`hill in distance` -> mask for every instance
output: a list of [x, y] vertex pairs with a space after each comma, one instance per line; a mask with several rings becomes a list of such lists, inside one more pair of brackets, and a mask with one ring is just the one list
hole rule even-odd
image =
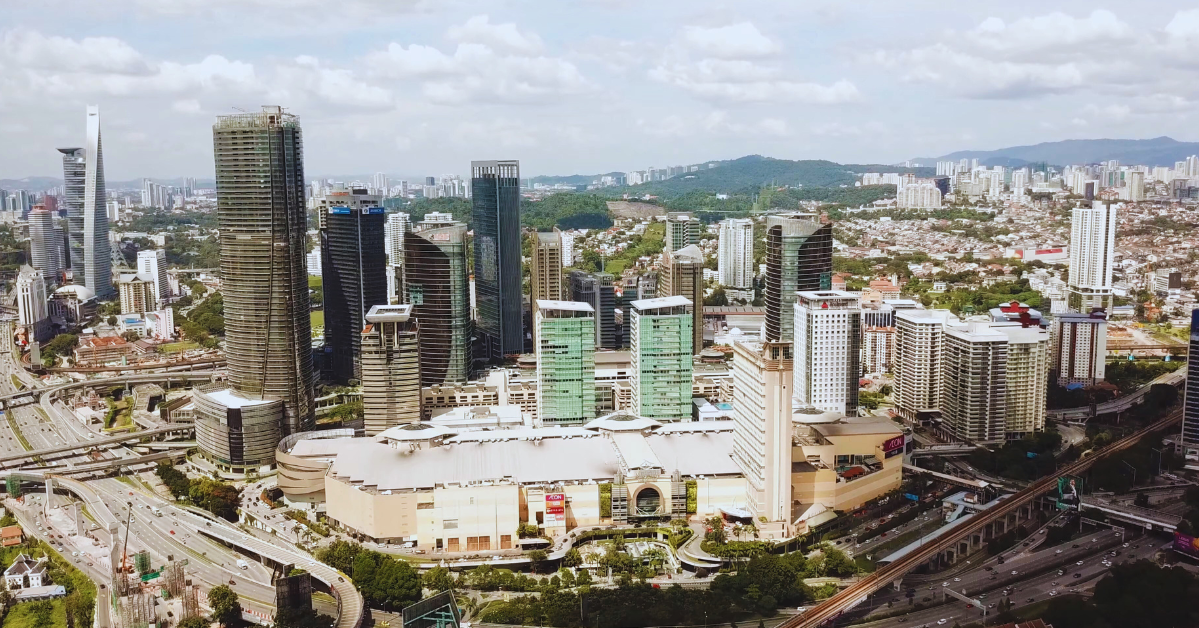
[[[756, 191], [765, 185], [819, 187], [853, 186], [860, 174], [868, 172], [911, 172], [921, 176], [933, 176], [933, 168], [915, 168], [876, 164], [841, 164], [824, 160], [789, 160], [752, 155], [721, 162], [717, 167], [684, 174], [667, 180], [620, 188], [607, 188], [611, 191], [668, 196], [677, 196], [693, 192], [732, 193]], [[601, 176], [574, 175], [570, 177], [540, 177], [533, 180], [548, 183], [560, 182], [578, 184], [590, 183]]]
[[1152, 166], [1172, 166], [1177, 162], [1199, 153], [1199, 142], [1181, 142], [1165, 136], [1140, 140], [1112, 139], [1070, 140], [1004, 148], [987, 151], [957, 151], [940, 157], [913, 159], [913, 163], [934, 166], [936, 161], [958, 161], [962, 159], [979, 159], [980, 164], [991, 166], [1020, 167], [1026, 164], [1044, 162], [1055, 165], [1088, 164], [1104, 161], [1115, 160], [1122, 164], [1134, 164]]

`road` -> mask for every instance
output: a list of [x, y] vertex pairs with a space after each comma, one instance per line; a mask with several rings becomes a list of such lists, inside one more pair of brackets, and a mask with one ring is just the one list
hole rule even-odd
[[[814, 628], [849, 611], [880, 589], [890, 586], [894, 581], [941, 552], [951, 548], [957, 540], [979, 531], [996, 519], [1010, 515], [1036, 498], [1052, 489], [1056, 485], [1057, 475], [1037, 480], [1021, 491], [904, 557], [882, 568], [845, 589], [803, 615], [780, 624], [785, 628]], [[1060, 475], [1076, 475], [1086, 471], [1097, 461], [1133, 446], [1143, 437], [1176, 424], [1181, 418], [1181, 408], [1170, 413], [1167, 417], [1136, 431], [1087, 457], [1060, 468]]]

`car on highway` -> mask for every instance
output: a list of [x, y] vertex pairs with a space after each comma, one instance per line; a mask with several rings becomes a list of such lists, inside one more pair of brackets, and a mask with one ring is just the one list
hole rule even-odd
[[1072, 577], [1076, 579], [1079, 578], [1080, 578], [1082, 574], [1077, 572]]
[[944, 587], [948, 587], [949, 585], [949, 583], [947, 582], [943, 582], [941, 586]]
[[1018, 575], [1018, 571], [1017, 570], [1013, 570], [1011, 573], [1012, 576]]
[[1076, 562], [1076, 565], [1081, 566], [1084, 564], [1084, 561], [1081, 560]]
[[939, 620], [938, 619], [937, 625], [943, 625], [947, 623], [949, 621], [948, 620], [944, 618]]
[[1055, 590], [1051, 590], [1048, 594], [1052, 597], [1057, 595], [1057, 591]]
[[1032, 603], [1036, 600], [1035, 599], [1034, 597], [1030, 597], [1025, 601], [1028, 603]]
[[1063, 553], [1063, 550], [1061, 549], [1057, 549], [1055, 552], [1055, 554], [1059, 554]]
[[961, 582], [961, 578], [960, 577], [956, 577], [952, 580], [955, 582]]

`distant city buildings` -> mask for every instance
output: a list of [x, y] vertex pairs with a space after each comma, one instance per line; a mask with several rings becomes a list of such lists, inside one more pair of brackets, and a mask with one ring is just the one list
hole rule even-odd
[[150, 277], [153, 281], [155, 302], [158, 305], [163, 305], [170, 299], [171, 291], [168, 279], [166, 255], [165, 250], [160, 249], [139, 250], [137, 257], [138, 274]]

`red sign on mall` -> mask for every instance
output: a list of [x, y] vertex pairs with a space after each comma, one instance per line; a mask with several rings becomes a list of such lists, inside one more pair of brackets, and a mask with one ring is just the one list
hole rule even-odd
[[556, 493], [552, 494], [547, 494], [545, 497], [546, 507], [545, 512], [548, 514], [564, 514], [565, 499], [565, 495], [561, 493]]
[[884, 442], [882, 449], [886, 452], [890, 452], [904, 447], [905, 443], [905, 435], [899, 435]]

